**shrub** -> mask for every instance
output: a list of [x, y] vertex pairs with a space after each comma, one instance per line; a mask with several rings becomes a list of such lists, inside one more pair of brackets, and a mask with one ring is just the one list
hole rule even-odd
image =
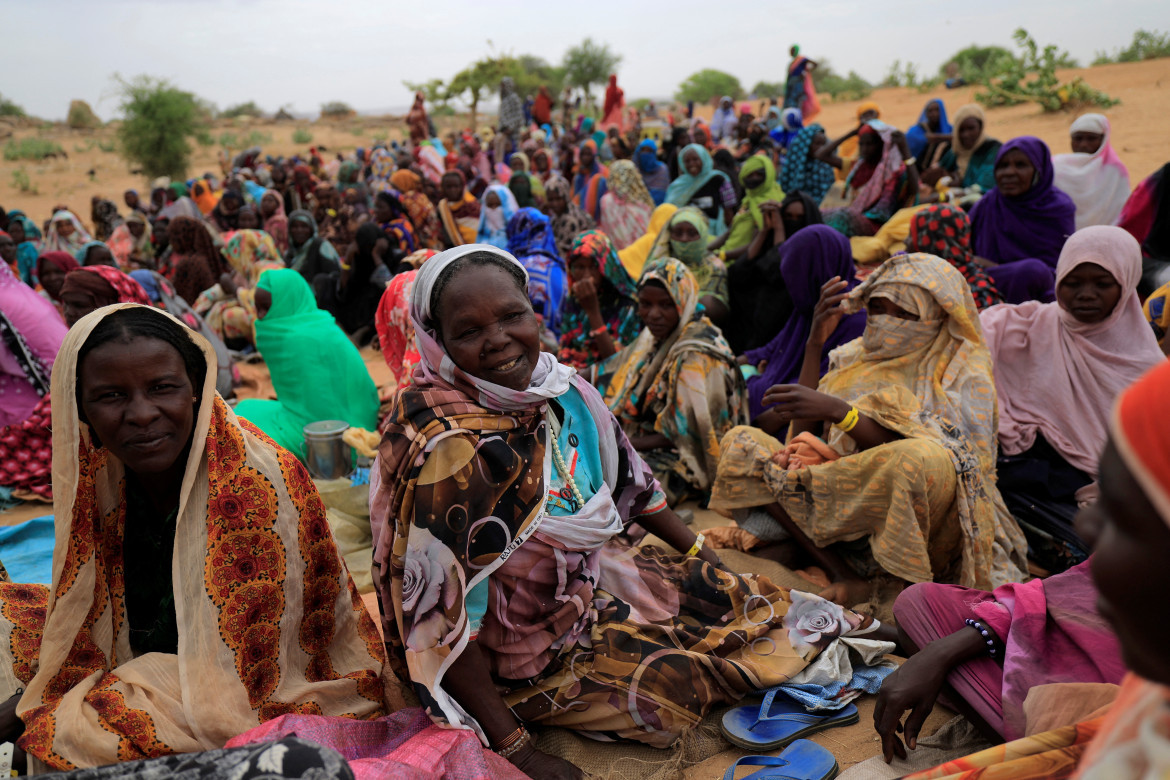
[[96, 129], [102, 125], [102, 121], [97, 116], [86, 102], [81, 100], [74, 100], [70, 102], [66, 123], [72, 129]]
[[909, 62], [903, 63], [900, 59], [893, 62], [881, 86], [886, 87], [916, 87], [919, 81], [917, 64]]
[[116, 143], [112, 141], [99, 141], [97, 145], [99, 149], [103, 152], [108, 153], [112, 153], [116, 151]]
[[1140, 29], [1134, 33], [1133, 40], [1129, 46], [1118, 50], [1113, 56], [1103, 51], [1099, 52], [1093, 62], [1094, 65], [1111, 63], [1128, 62], [1135, 62], [1152, 59], [1170, 57], [1170, 34]]
[[31, 181], [25, 168], [21, 167], [12, 173], [12, 186], [21, 193], [34, 195], [39, 193], [38, 189]]
[[243, 137], [241, 142], [243, 147], [246, 148], [257, 146], [262, 146], [271, 143], [273, 139], [271, 134], [266, 133], [259, 130], [253, 130]]
[[185, 178], [190, 163], [191, 149], [188, 139], [196, 134], [203, 125], [205, 110], [193, 94], [179, 89], [165, 80], [142, 75], [129, 82], [116, 75], [121, 100], [121, 108], [125, 118], [118, 130], [123, 155], [141, 168], [145, 177], [150, 179], [162, 176]]
[[0, 95], [0, 116], [19, 118], [23, 118], [27, 116], [23, 108], [12, 101]]
[[219, 115], [222, 117], [232, 119], [240, 117], [245, 117], [260, 118], [264, 116], [264, 112], [260, 108], [254, 101], [248, 101], [227, 108]]
[[58, 144], [50, 140], [39, 138], [25, 138], [18, 140], [10, 140], [4, 147], [3, 156], [6, 161], [26, 160], [39, 161], [64, 153], [63, 148]]
[[214, 146], [217, 140], [207, 128], [202, 128], [195, 133], [195, 138], [198, 144], [202, 146]]
[[1093, 88], [1079, 77], [1062, 84], [1056, 74], [1056, 69], [1067, 67], [1071, 59], [1054, 45], [1047, 45], [1042, 52], [1032, 37], [1022, 28], [1015, 31], [1014, 38], [1024, 52], [1020, 58], [1015, 58], [996, 75], [985, 82], [985, 91], [976, 93], [975, 99], [988, 107], [1007, 106], [1030, 102], [1040, 105], [1045, 112], [1080, 109], [1087, 106], [1109, 107], [1120, 102]]
[[828, 94], [835, 100], [860, 100], [870, 95], [873, 88], [871, 84], [854, 71], [850, 71], [848, 76], [843, 77], [832, 70], [829, 66], [827, 60], [822, 60], [816, 69], [812, 72], [814, 84], [817, 91]]
[[341, 101], [331, 101], [322, 105], [320, 113], [322, 118], [331, 119], [347, 119], [356, 115], [356, 111], [346, 103]]
[[223, 131], [218, 138], [219, 145], [225, 148], [237, 148], [239, 145], [238, 137], [234, 132], [228, 131]]
[[313, 137], [310, 131], [305, 128], [297, 128], [292, 135], [292, 142], [298, 144], [306, 144], [312, 141]]

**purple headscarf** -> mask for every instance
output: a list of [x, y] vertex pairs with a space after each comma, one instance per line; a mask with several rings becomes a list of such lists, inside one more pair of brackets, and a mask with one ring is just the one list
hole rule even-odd
[[[825, 225], [811, 225], [800, 230], [784, 243], [780, 250], [780, 272], [794, 305], [794, 311], [784, 327], [769, 344], [745, 353], [752, 365], [768, 360], [763, 372], [748, 380], [750, 416], [753, 420], [763, 411], [762, 400], [764, 394], [772, 385], [795, 383], [799, 378], [803, 358], [821, 288], [830, 278], [837, 276], [847, 281], [851, 290], [858, 284], [849, 240], [836, 230]], [[825, 345], [822, 355], [821, 374], [827, 372], [829, 351], [860, 336], [865, 328], [866, 316], [864, 310], [842, 318]]]
[[1003, 144], [996, 157], [996, 167], [1006, 154], [1017, 149], [1025, 154], [1036, 170], [1036, 176], [1030, 189], [1019, 197], [1005, 197], [996, 187], [989, 191], [970, 211], [975, 253], [1001, 264], [1035, 257], [1054, 269], [1066, 239], [1075, 231], [1075, 205], [1069, 196], [1054, 186], [1054, 172], [1049, 149], [1044, 142], [1034, 136], [1022, 136]]

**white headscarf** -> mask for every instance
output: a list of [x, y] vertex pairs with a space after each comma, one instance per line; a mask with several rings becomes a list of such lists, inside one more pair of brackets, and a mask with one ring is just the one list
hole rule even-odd
[[1129, 172], [1110, 144], [1111, 127], [1107, 119], [1103, 114], [1091, 113], [1080, 117], [1070, 126], [1070, 135], [1080, 132], [1093, 133], [1104, 136], [1101, 146], [1093, 154], [1075, 153], [1055, 155], [1053, 159], [1055, 185], [1071, 197], [1076, 206], [1076, 229], [1097, 225], [1111, 225], [1115, 223], [1130, 194]]

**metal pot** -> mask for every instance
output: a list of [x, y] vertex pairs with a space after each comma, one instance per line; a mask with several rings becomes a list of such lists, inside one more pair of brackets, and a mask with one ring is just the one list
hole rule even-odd
[[352, 473], [352, 448], [342, 440], [342, 436], [350, 426], [345, 421], [333, 420], [327, 420], [310, 423], [303, 428], [304, 440], [302, 451], [307, 467], [312, 477], [319, 479], [336, 479], [348, 476]]

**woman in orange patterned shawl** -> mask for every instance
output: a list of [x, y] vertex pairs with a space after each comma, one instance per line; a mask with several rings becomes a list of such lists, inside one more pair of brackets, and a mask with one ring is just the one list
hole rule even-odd
[[12, 656], [0, 665], [0, 697], [23, 691], [15, 711], [26, 727], [19, 741], [33, 769], [69, 769], [220, 748], [233, 736], [286, 712], [373, 718], [384, 713], [383, 649], [330, 534], [323, 504], [300, 461], [234, 414], [215, 391], [216, 359], [210, 344], [167, 315], [149, 307], [124, 304], [96, 310], [79, 321], [65, 338], [52, 379], [56, 531], [52, 586], [0, 585], [0, 651]]

